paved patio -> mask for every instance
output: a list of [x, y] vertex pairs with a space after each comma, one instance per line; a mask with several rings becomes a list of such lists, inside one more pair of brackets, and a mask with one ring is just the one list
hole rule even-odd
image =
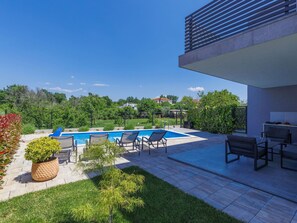
[[[253, 160], [245, 157], [241, 157], [240, 160], [227, 164], [224, 162], [225, 158], [225, 144], [221, 143], [217, 144], [213, 143], [202, 148], [198, 148], [184, 152], [169, 155], [168, 157], [174, 160], [182, 162], [204, 170], [206, 170], [252, 187], [259, 189], [295, 202], [297, 202], [297, 172], [283, 169], [280, 166], [280, 155], [274, 155], [274, 161], [268, 162], [268, 166], [258, 171], [254, 171], [253, 166]], [[296, 162], [291, 162], [290, 167], [296, 166]], [[260, 161], [260, 163], [264, 163], [264, 161]], [[286, 161], [287, 165], [290, 162]]]
[[[297, 223], [297, 203], [278, 197], [266, 192], [245, 185], [223, 177], [167, 158], [166, 156], [199, 148], [204, 148], [212, 144], [222, 143], [224, 140], [224, 136], [217, 135], [184, 129], [176, 129], [176, 130], [192, 134], [196, 136], [190, 138], [169, 140], [168, 154], [165, 154], [164, 149], [154, 150], [149, 156], [147, 149], [139, 156], [135, 153], [126, 153], [118, 163], [118, 167], [126, 167], [132, 165], [136, 165], [169, 183], [219, 209], [238, 219], [248, 222], [256, 223], [265, 222], [269, 223], [278, 222], [286, 222]], [[54, 179], [50, 181], [42, 183], [37, 183], [32, 181], [30, 175], [31, 162], [25, 161], [23, 157], [25, 147], [27, 142], [37, 136], [27, 136], [22, 144], [13, 162], [9, 167], [7, 177], [4, 178], [5, 182], [4, 187], [0, 192], [0, 200], [4, 200], [26, 193], [47, 188], [61, 184], [89, 178], [94, 176], [94, 173], [89, 175], [84, 174], [81, 170], [77, 169], [74, 163], [66, 165], [61, 165], [59, 175]], [[82, 147], [78, 148], [81, 152]]]
[[[77, 181], [86, 179], [91, 178], [98, 174], [93, 172], [85, 174], [82, 169], [78, 168], [75, 162], [75, 157], [71, 157], [71, 162], [67, 164], [66, 163], [60, 164], [59, 168], [59, 172], [57, 177], [49, 181], [43, 182], [36, 182], [32, 180], [31, 175], [31, 161], [27, 161], [24, 157], [26, 145], [32, 140], [44, 136], [48, 136], [48, 133], [43, 133], [39, 134], [22, 136], [22, 141], [20, 144], [20, 148], [14, 156], [14, 160], [9, 166], [6, 175], [3, 180], [4, 182], [2, 186], [4, 189], [0, 189], [0, 201], [6, 200], [27, 193], [31, 192], [45, 189], [59, 185]], [[126, 163], [130, 165], [128, 160], [121, 158], [117, 160], [117, 164], [124, 164]], [[78, 146], [78, 153], [82, 153], [83, 149], [83, 146]]]

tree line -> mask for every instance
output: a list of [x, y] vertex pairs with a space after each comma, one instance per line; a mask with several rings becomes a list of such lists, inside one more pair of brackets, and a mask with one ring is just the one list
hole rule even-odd
[[[172, 100], [172, 105], [168, 102], [158, 103], [148, 98], [139, 99], [132, 96], [116, 101], [114, 101], [107, 96], [100, 96], [96, 94], [90, 93], [86, 96], [81, 96], [77, 97], [73, 96], [67, 98], [64, 93], [50, 92], [45, 89], [39, 89], [33, 90], [24, 85], [12, 85], [0, 90], [0, 113], [16, 113], [21, 115], [23, 124], [31, 124], [39, 128], [54, 128], [59, 125], [64, 127], [71, 128], [96, 125], [96, 120], [114, 120], [116, 124], [122, 124], [123, 119], [146, 118], [150, 119], [154, 113], [163, 117], [170, 117], [170, 109], [176, 109], [189, 110], [197, 107], [197, 102], [191, 97], [185, 96], [178, 102], [178, 97], [173, 95], [162, 96]], [[129, 106], [122, 106], [127, 103], [133, 103], [137, 104], [137, 111]]]

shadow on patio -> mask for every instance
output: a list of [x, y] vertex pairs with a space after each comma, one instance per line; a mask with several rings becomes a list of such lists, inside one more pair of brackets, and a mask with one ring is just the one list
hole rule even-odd
[[210, 138], [206, 141], [186, 143], [181, 146], [184, 148], [188, 148], [187, 150], [183, 149], [179, 153], [177, 148], [181, 145], [171, 146], [173, 148], [168, 148], [169, 153], [168, 158], [217, 174], [238, 182], [286, 199], [292, 201], [297, 202], [297, 172], [286, 170], [280, 168], [280, 160], [277, 156], [273, 162], [269, 162], [268, 166], [258, 171], [254, 171], [253, 166], [253, 160], [248, 158], [243, 157], [238, 161], [228, 164], [225, 163], [224, 153], [224, 144], [221, 136], [219, 140], [212, 140]]

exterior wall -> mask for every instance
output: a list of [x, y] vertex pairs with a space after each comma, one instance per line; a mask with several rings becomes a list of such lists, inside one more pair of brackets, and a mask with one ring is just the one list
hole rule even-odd
[[283, 18], [277, 19], [274, 21], [256, 28], [242, 32], [236, 35], [211, 44], [206, 46], [189, 52], [179, 56], [179, 66], [183, 68], [190, 69], [189, 65], [198, 62], [216, 57], [242, 49], [250, 47], [286, 37], [297, 33], [297, 25], [296, 27], [297, 19], [297, 12], [291, 15]]
[[297, 85], [292, 86], [273, 88], [265, 88], [267, 89], [253, 87], [248, 85], [248, 136], [260, 136], [263, 127], [263, 123], [270, 120], [270, 112], [297, 112]]

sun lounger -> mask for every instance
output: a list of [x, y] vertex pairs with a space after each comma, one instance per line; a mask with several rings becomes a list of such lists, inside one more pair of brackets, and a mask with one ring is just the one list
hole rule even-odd
[[49, 135], [49, 137], [59, 137], [61, 134], [63, 130], [60, 126], [55, 132]]
[[138, 137], [139, 132], [138, 131], [134, 131], [132, 132], [124, 132], [121, 137], [122, 138], [116, 138], [115, 136], [115, 141], [118, 146], [124, 147], [125, 145], [132, 144], [133, 149], [138, 149], [140, 153], [140, 143], [137, 137]]
[[154, 132], [148, 137], [142, 137], [142, 149], [143, 151], [144, 144], [145, 142], [148, 146], [149, 150], [149, 155], [150, 153], [151, 146], [154, 147], [159, 148], [159, 143], [161, 143], [165, 149], [166, 154], [167, 152], [167, 139], [164, 137], [166, 133], [166, 131], [157, 131], [159, 132]]
[[76, 162], [77, 160], [77, 142], [75, 141], [73, 136], [63, 136], [55, 137], [55, 136], [51, 138], [58, 140], [60, 142], [62, 149], [59, 153], [60, 154], [55, 154], [55, 157], [58, 157], [60, 161], [66, 161], [66, 163], [70, 162], [70, 158], [73, 151], [74, 152], [76, 153]]

